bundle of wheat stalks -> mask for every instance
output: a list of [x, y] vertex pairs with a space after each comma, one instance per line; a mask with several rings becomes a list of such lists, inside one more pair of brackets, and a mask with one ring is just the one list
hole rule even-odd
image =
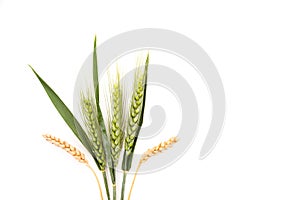
[[[139, 62], [136, 68], [133, 83], [132, 93], [130, 99], [129, 104], [126, 104], [126, 98], [124, 90], [125, 86], [120, 79], [120, 74], [118, 70], [115, 77], [109, 77], [109, 94], [107, 99], [107, 119], [104, 119], [100, 104], [98, 70], [96, 44], [96, 39], [95, 37], [93, 57], [93, 90], [82, 91], [80, 97], [81, 118], [79, 122], [72, 113], [59, 97], [43, 79], [36, 73], [34, 69], [30, 66], [44, 88], [50, 99], [62, 117], [75, 135], [91, 155], [103, 177], [107, 200], [111, 199], [116, 200], [118, 195], [116, 173], [116, 169], [120, 160], [122, 160], [123, 179], [120, 197], [121, 200], [125, 199], [125, 191], [127, 172], [131, 170], [134, 153], [137, 141], [143, 122], [147, 88], [147, 83], [149, 60], [149, 52], [143, 62]], [[101, 185], [96, 173], [92, 168], [83, 153], [76, 148], [64, 141], [51, 135], [44, 135], [45, 139], [55, 145], [62, 148], [79, 161], [84, 164], [92, 171], [96, 178], [100, 192], [100, 198], [104, 199], [102, 194]], [[136, 170], [129, 194], [128, 199], [130, 198], [137, 173], [141, 166], [151, 157], [167, 149], [177, 142], [177, 138], [173, 137], [167, 141], [161, 143], [157, 146], [147, 150], [143, 155]], [[109, 173], [111, 182], [109, 184], [107, 173]]]

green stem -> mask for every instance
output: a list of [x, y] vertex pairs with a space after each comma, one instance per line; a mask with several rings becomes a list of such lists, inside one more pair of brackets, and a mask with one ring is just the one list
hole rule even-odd
[[[115, 170], [115, 169], [111, 167], [109, 167], [109, 174], [110, 172], [111, 181], [113, 189], [113, 200], [116, 200], [116, 179], [115, 175], [116, 177]], [[110, 200], [110, 198], [108, 199]]]
[[125, 186], [126, 182], [127, 172], [125, 171], [123, 171], [123, 178], [122, 187], [121, 196], [121, 200], [124, 200], [125, 190]]
[[111, 179], [113, 190], [113, 200], [116, 200], [116, 173], [114, 168], [110, 167], [109, 169], [110, 171]]
[[107, 176], [105, 171], [102, 171], [102, 173], [103, 177], [106, 190], [106, 192], [108, 200], [110, 200], [110, 194], [109, 189]]
[[116, 200], [116, 185], [113, 185], [113, 200]]

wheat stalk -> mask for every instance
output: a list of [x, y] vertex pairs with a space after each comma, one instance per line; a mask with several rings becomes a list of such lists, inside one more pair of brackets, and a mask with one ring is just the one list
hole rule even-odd
[[84, 123], [86, 127], [89, 138], [92, 144], [92, 149], [95, 155], [96, 155], [97, 163], [99, 168], [102, 173], [104, 181], [106, 192], [108, 199], [110, 199], [110, 194], [108, 185], [108, 181], [105, 169], [106, 169], [105, 154], [103, 147], [102, 141], [101, 140], [100, 129], [97, 118], [97, 111], [96, 107], [95, 102], [90, 93], [88, 92], [85, 96], [82, 92], [81, 95], [81, 110]]
[[84, 154], [76, 148], [65, 141], [61, 140], [61, 139], [51, 135], [47, 134], [42, 136], [49, 142], [64, 150], [74, 157], [77, 160], [81, 163], [85, 164], [92, 172], [96, 179], [100, 193], [100, 196], [101, 200], [103, 200], [103, 196], [100, 182], [96, 173], [90, 165]]
[[133, 188], [137, 175], [138, 172], [143, 163], [147, 162], [150, 158], [172, 147], [172, 145], [176, 143], [178, 140], [178, 138], [176, 137], [171, 137], [169, 140], [162, 142], [158, 145], [152, 148], [147, 150], [142, 156], [140, 160], [133, 179], [130, 191], [128, 196], [128, 200], [130, 200]]
[[[123, 146], [124, 134], [124, 125], [123, 120], [124, 122], [123, 116], [124, 112], [123, 111], [124, 104], [123, 99], [123, 87], [120, 81], [120, 73], [117, 65], [116, 72], [116, 78], [112, 79], [108, 71], [109, 91], [108, 93], [110, 97], [106, 99], [107, 113], [107, 118], [108, 130], [110, 137], [110, 148], [112, 163], [111, 167], [114, 169], [112, 172], [114, 176], [116, 175], [115, 170], [118, 164], [121, 151]], [[116, 186], [116, 181], [113, 185], [113, 199], [115, 200], [117, 195]]]
[[123, 173], [123, 179], [121, 195], [121, 200], [124, 200], [125, 188], [126, 181], [127, 171], [129, 171], [131, 167], [133, 156], [133, 154], [141, 127], [143, 123], [143, 119], [145, 104], [146, 97], [147, 79], [148, 74], [149, 56], [149, 52], [144, 65], [141, 64], [141, 59], [139, 62], [135, 72], [135, 76], [133, 88], [133, 92], [129, 109], [128, 121], [126, 125], [125, 151], [124, 152], [122, 167]]
[[[110, 145], [112, 164], [112, 166], [115, 170], [118, 164], [121, 151], [123, 146], [124, 136], [124, 125], [123, 120], [124, 122], [123, 113], [124, 115], [123, 109], [124, 105], [123, 96], [123, 87], [120, 81], [120, 74], [118, 66], [117, 65], [116, 72], [116, 78], [112, 80], [111, 79], [110, 75], [108, 72], [109, 88], [109, 95], [110, 105], [107, 100], [107, 111], [108, 121], [107, 119], [108, 125], [108, 129], [110, 137]], [[113, 199], [115, 200], [117, 195], [116, 194], [116, 183], [114, 183], [113, 186]], [[115, 171], [113, 171], [115, 177]]]

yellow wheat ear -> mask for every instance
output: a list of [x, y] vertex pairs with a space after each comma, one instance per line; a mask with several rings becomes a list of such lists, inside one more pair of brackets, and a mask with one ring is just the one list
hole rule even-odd
[[61, 139], [56, 137], [49, 134], [42, 135], [47, 141], [64, 150], [74, 157], [77, 160], [81, 163], [85, 164], [92, 172], [95, 177], [96, 178], [100, 193], [100, 196], [101, 200], [103, 200], [103, 196], [100, 182], [95, 171], [93, 169], [89, 164], [89, 163], [84, 154], [76, 148], [65, 141], [61, 140]]
[[169, 140], [162, 142], [158, 145], [152, 148], [147, 150], [142, 156], [140, 160], [133, 179], [130, 191], [128, 196], [128, 200], [130, 200], [130, 199], [137, 174], [142, 164], [146, 162], [150, 158], [172, 147], [172, 145], [178, 141], [178, 138], [176, 137], [171, 137]]
[[82, 163], [87, 164], [89, 164], [88, 163], [87, 159], [86, 159], [84, 154], [78, 150], [76, 148], [65, 141], [62, 141], [61, 139], [51, 135], [47, 134], [42, 136], [49, 142], [55, 145], [56, 146], [61, 148], [67, 152], [71, 155], [77, 160]]

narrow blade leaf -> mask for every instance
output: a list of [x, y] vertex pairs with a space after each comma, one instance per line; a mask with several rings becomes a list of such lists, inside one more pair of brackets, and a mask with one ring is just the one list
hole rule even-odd
[[98, 70], [97, 51], [97, 38], [95, 37], [94, 43], [93, 62], [93, 79], [95, 94], [96, 102], [96, 106], [98, 117], [97, 115], [98, 122], [100, 126], [101, 132], [102, 142], [107, 160], [106, 160], [109, 167], [112, 183], [114, 183], [116, 182], [115, 173], [113, 167], [113, 163], [111, 155], [111, 150], [109, 141], [105, 125], [102, 113], [100, 106], [99, 97], [99, 85]]
[[46, 92], [55, 107], [66, 123], [70, 128], [75, 135], [80, 141], [84, 146], [91, 154], [94, 157], [88, 138], [85, 132], [77, 120], [68, 108], [60, 98], [52, 89], [38, 74], [30, 65], [29, 66], [39, 80]]
[[98, 117], [97, 115], [98, 120], [101, 130], [101, 131], [103, 135], [107, 135], [103, 117], [100, 107], [99, 96], [99, 87], [98, 70], [97, 53], [97, 47], [96, 38], [95, 36], [94, 44], [93, 61], [93, 77], [94, 89], [96, 102], [96, 106]]

